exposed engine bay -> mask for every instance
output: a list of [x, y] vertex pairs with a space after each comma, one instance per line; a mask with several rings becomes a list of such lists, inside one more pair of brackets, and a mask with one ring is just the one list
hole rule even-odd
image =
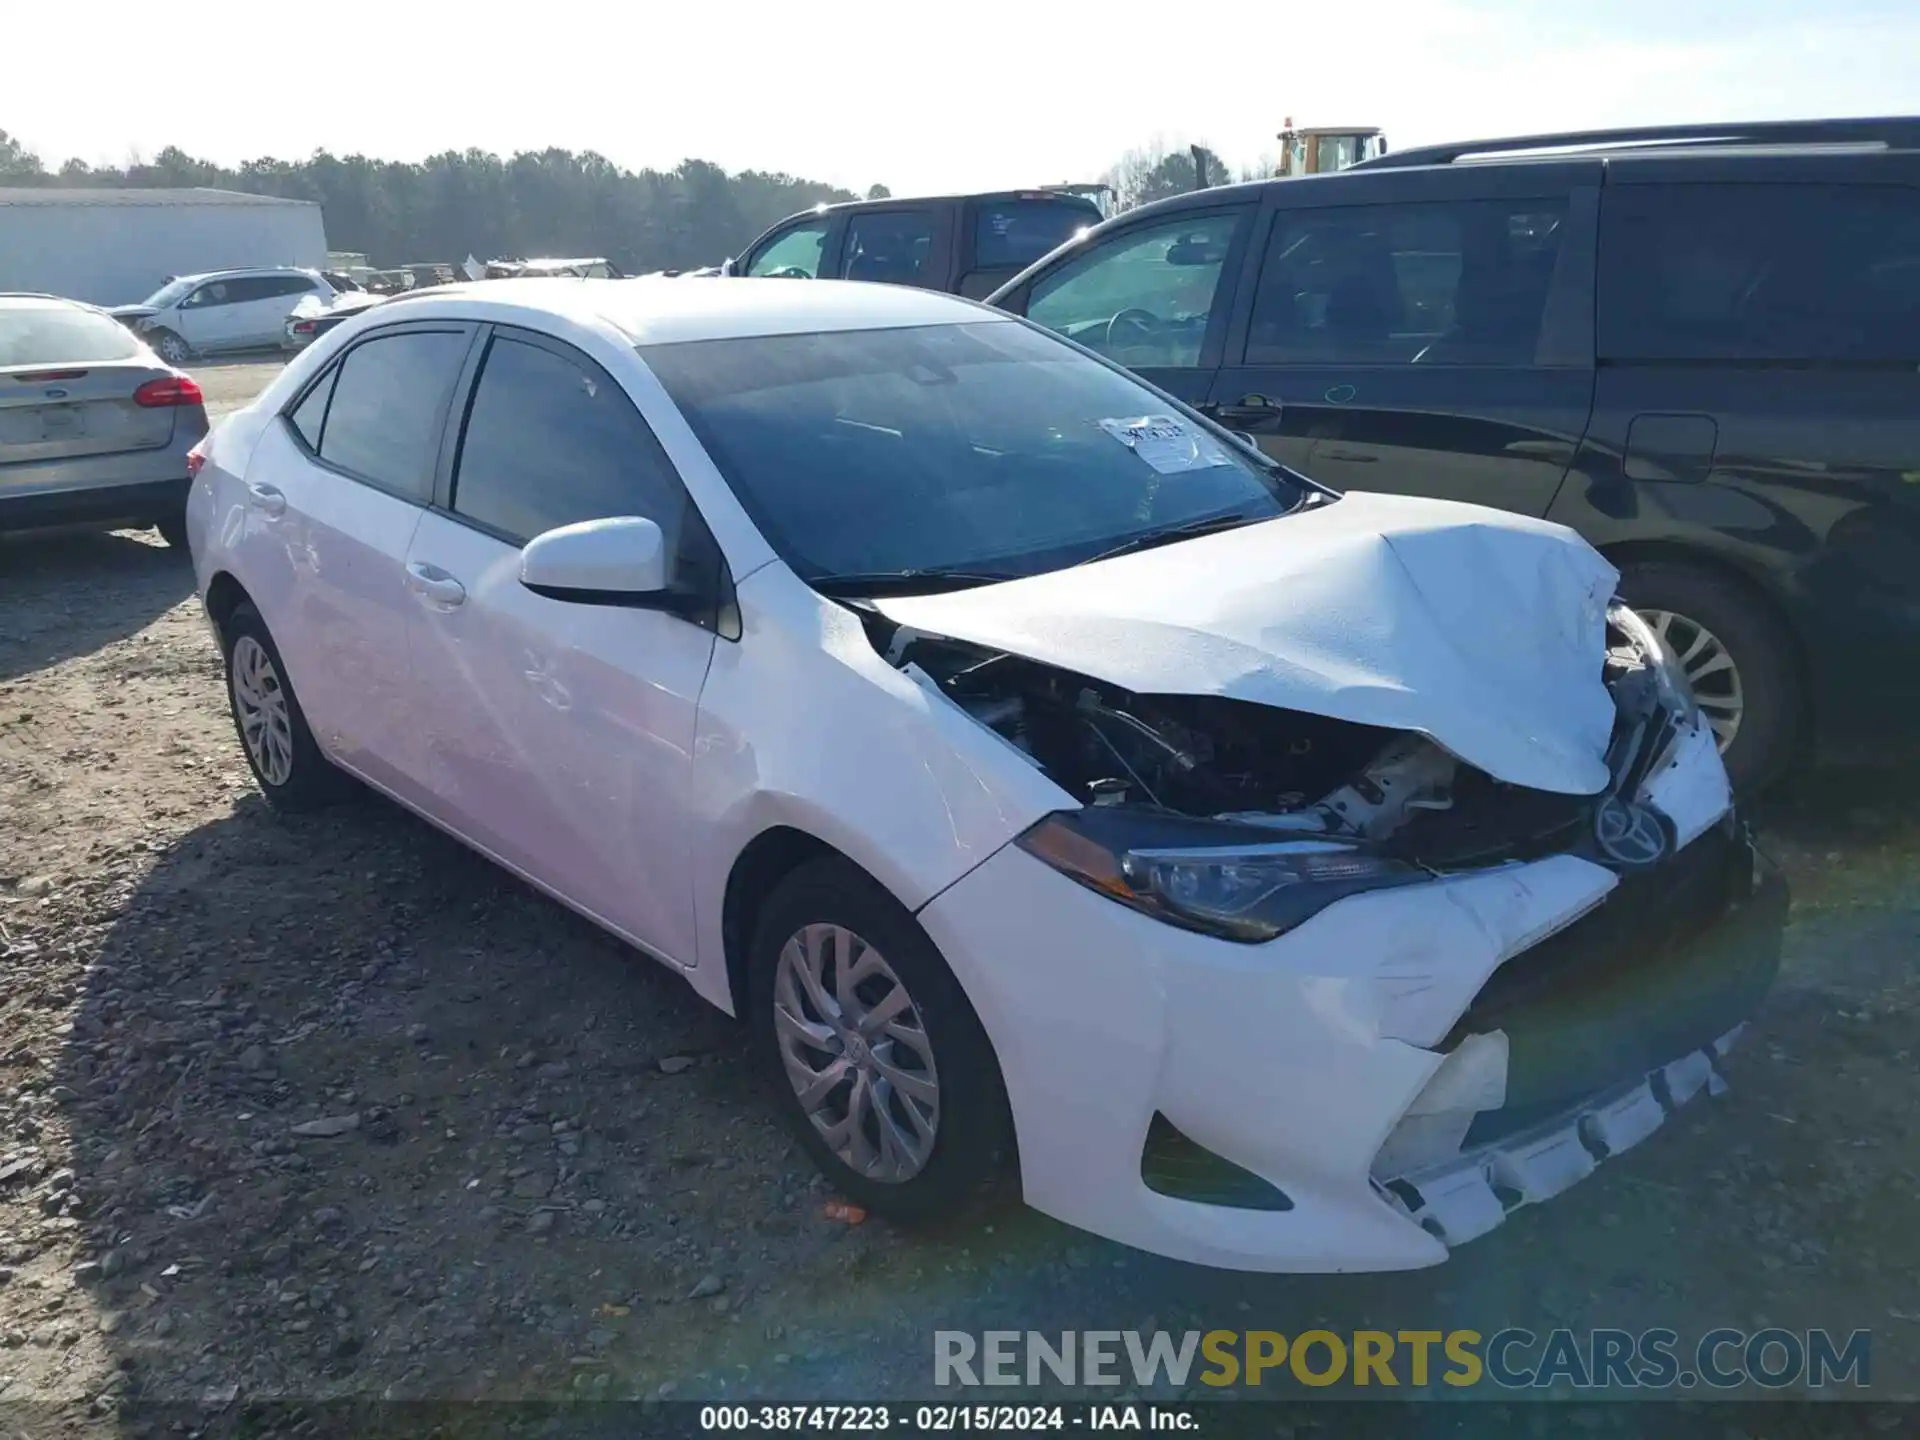
[[[1344, 842], [1442, 873], [1592, 847], [1597, 812], [1611, 802], [1628, 805], [1679, 733], [1677, 706], [1661, 690], [1647, 637], [1610, 620], [1603, 674], [1618, 709], [1607, 765], [1614, 780], [1600, 795], [1568, 795], [1502, 783], [1458, 760], [1423, 734], [1374, 727], [1217, 695], [1139, 694], [1024, 657], [899, 626], [863, 607], [859, 612], [875, 648], [893, 665], [997, 734], [1086, 807], [1125, 807], [1244, 825], [1264, 838], [1319, 837]], [[1635, 862], [1602, 850], [1591, 857], [1617, 869]], [[1654, 845], [1640, 864], [1660, 859], [1667, 847]]]

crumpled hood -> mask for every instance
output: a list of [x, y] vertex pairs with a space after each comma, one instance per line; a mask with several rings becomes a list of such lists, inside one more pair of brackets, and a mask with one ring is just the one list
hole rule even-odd
[[144, 304], [125, 304], [106, 308], [110, 316], [123, 322], [153, 317], [158, 313], [157, 307]]
[[1613, 566], [1571, 531], [1546, 522], [1470, 505], [1382, 494], [1350, 493], [1333, 503], [1263, 523], [1031, 578], [952, 593], [875, 601], [888, 618], [920, 630], [1021, 655], [1141, 693], [1213, 694], [1375, 726], [1422, 732], [1465, 762], [1504, 782], [1559, 793], [1590, 794], [1605, 788], [1614, 703], [1603, 682], [1605, 612], [1619, 577]]

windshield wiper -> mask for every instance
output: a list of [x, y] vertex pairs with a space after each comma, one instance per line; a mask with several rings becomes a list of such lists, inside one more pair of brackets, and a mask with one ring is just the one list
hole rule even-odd
[[831, 597], [851, 598], [887, 594], [901, 595], [935, 593], [1009, 581], [1021, 577], [1011, 574], [936, 568], [911, 568], [893, 571], [848, 573], [819, 577], [806, 582], [818, 593]]
[[1173, 543], [1205, 534], [1238, 528], [1278, 516], [1234, 513], [1205, 517], [1133, 537], [1078, 563], [1085, 565], [1122, 555]]

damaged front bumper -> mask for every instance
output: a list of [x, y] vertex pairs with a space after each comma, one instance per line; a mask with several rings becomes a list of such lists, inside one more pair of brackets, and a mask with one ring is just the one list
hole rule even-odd
[[1671, 1109], [1717, 1084], [1716, 1061], [1764, 997], [1778, 965], [1787, 894], [1728, 808], [1719, 764], [1684, 747], [1648, 788], [1676, 826], [1679, 850], [1658, 866], [1629, 875], [1569, 853], [1349, 898], [1267, 944], [1241, 944], [1176, 929], [1073, 884], [1016, 846], [1002, 850], [922, 910], [920, 919], [966, 988], [999, 1056], [1014, 1117], [1024, 1193], [1033, 1206], [1079, 1227], [1167, 1256], [1236, 1269], [1312, 1272], [1400, 1269], [1434, 1264], [1521, 1205], [1550, 1197], [1656, 1129]]

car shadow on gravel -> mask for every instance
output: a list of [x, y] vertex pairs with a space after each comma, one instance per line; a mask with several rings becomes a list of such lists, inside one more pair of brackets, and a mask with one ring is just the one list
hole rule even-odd
[[[824, 1220], [825, 1191], [748, 1075], [740, 1032], [671, 976], [413, 818], [371, 798], [307, 819], [278, 818], [249, 790], [228, 813], [166, 841], [125, 838], [102, 850], [93, 889], [59, 895], [62, 943], [92, 960], [60, 1005], [74, 1017], [57, 1058], [26, 1082], [16, 1149], [41, 1142], [48, 1158], [8, 1183], [31, 1185], [40, 1218], [0, 1261], [23, 1271], [57, 1258], [86, 1292], [111, 1381], [96, 1409], [175, 1401], [349, 1397], [926, 1397], [933, 1329], [1454, 1328], [1669, 1327], [1694, 1336], [1715, 1325], [1884, 1326], [1920, 1258], [1902, 1181], [1916, 1161], [1905, 1113], [1920, 1002], [1911, 962], [1920, 927], [1911, 881], [1920, 825], [1901, 809], [1864, 810], [1856, 798], [1913, 793], [1905, 773], [1782, 812], [1779, 846], [1799, 888], [1787, 981], [1732, 1064], [1729, 1096], [1692, 1107], [1641, 1149], [1426, 1273], [1337, 1277], [1235, 1276], [1146, 1257], [1018, 1210], [961, 1233], [930, 1238]], [[71, 1345], [74, 1307], [7, 1345]], [[1875, 1381], [1910, 1389], [1912, 1365], [1877, 1352]], [[28, 1133], [66, 1129], [68, 1158]]]
[[235, 1387], [251, 1397], [551, 1395], [616, 1360], [632, 1373], [694, 1313], [716, 1325], [781, 1264], [770, 1243], [808, 1183], [803, 1163], [748, 1079], [738, 1028], [655, 965], [403, 812], [370, 796], [311, 818], [282, 819], [250, 792], [227, 815], [188, 832], [154, 858], [139, 840], [104, 858], [121, 883], [94, 890], [63, 931], [95, 951], [61, 1056], [31, 1103], [70, 1134], [68, 1173], [36, 1176], [45, 1246], [71, 1249], [130, 1400], [194, 1400]]
[[151, 530], [110, 532], [64, 529], [0, 535], [0, 683], [91, 652], [138, 631], [193, 593], [194, 578], [189, 556], [162, 543]]

